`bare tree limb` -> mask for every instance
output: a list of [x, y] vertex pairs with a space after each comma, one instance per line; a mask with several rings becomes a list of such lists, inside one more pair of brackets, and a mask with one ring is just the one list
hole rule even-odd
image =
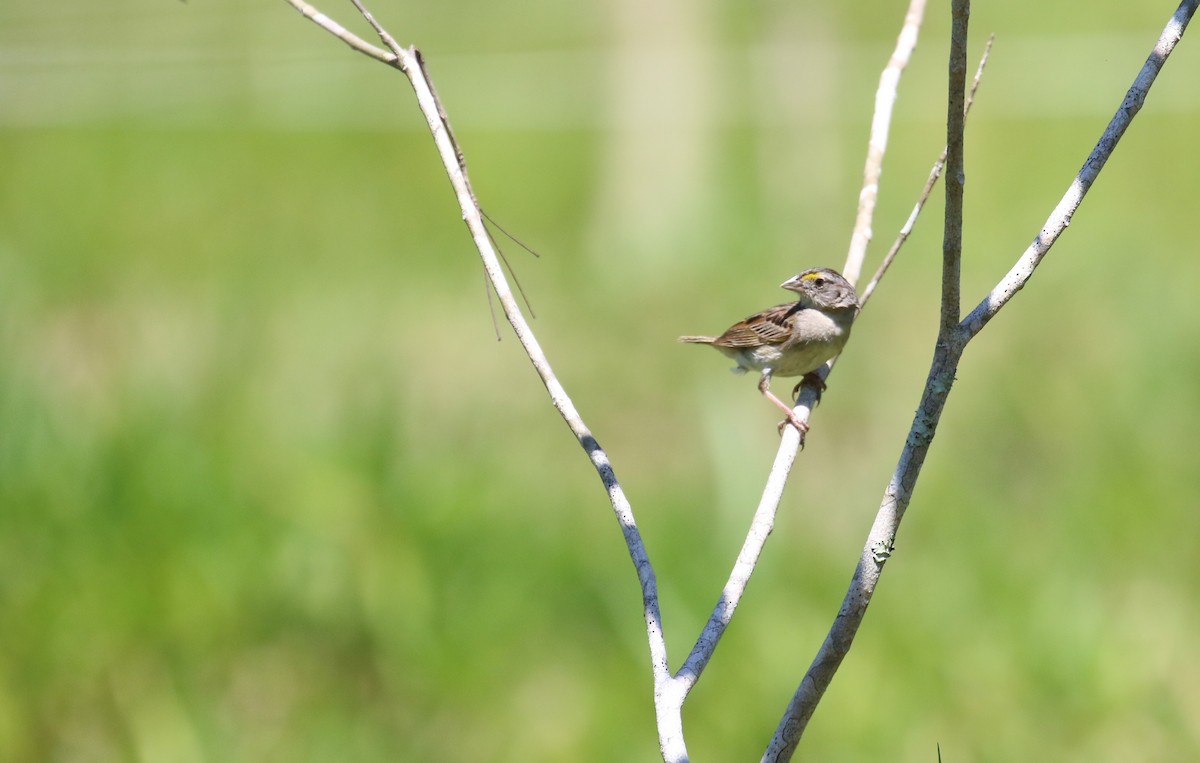
[[[1184, 0], [1172, 17], [1116, 115], [1037, 240], [983, 302], [963, 322], [948, 326], [947, 317], [957, 314], [959, 260], [961, 241], [961, 203], [947, 204], [947, 216], [956, 215], [959, 219], [947, 220], [944, 253], [942, 321], [928, 378], [913, 422], [839, 612], [811, 666], [796, 691], [762, 759], [769, 762], [789, 760], [827, 686], [849, 650], [871, 600], [886, 560], [891, 556], [900, 522], [909, 504], [966, 345], [1026, 281], [1062, 231], [1142, 103], [1159, 70], [1182, 35], [1200, 0]], [[964, 62], [969, 0], [953, 0], [950, 76], [954, 81], [959, 60]], [[951, 84], [948, 113], [948, 147], [961, 138], [963, 108]], [[948, 150], [948, 171], [962, 186], [961, 151]]]
[[1140, 110], [1157, 75], [1181, 38], [1197, 8], [1197, 0], [1184, 0], [1173, 14], [1109, 124], [1068, 189], [1035, 238], [1010, 271], [963, 321], [963, 327], [971, 337], [976, 335], [1027, 282], [1049, 249], [1069, 225], [1074, 214], [1133, 119]]
[[411, 84], [457, 198], [464, 219], [504, 313], [547, 390], [552, 402], [587, 454], [603, 483], [637, 572], [642, 592], [644, 617], [649, 645], [661, 750], [665, 761], [672, 763], [687, 761], [687, 756], [677, 698], [680, 693], [670, 672], [658, 598], [656, 577], [628, 501], [611, 466], [608, 456], [590, 432], [557, 377], [513, 295], [489, 236], [467, 177], [464, 158], [454, 138], [445, 111], [432, 86], [420, 55], [415, 48], [402, 49], [369, 15], [358, 0], [354, 3], [393, 51], [387, 52], [367, 43], [302, 0], [285, 0], [289, 5], [354, 49], [404, 72]]
[[[926, 5], [925, 0], [911, 0], [894, 50], [880, 77], [869, 139], [863, 186], [860, 192], [858, 210], [847, 257], [842, 270], [843, 275], [853, 284], [857, 282], [868, 245], [872, 237], [872, 223], [884, 155], [900, 77], [906, 67], [916, 44]], [[814, 372], [821, 384], [805, 383], [801, 388], [793, 412], [799, 420], [807, 422], [827, 379], [838, 359], [834, 357], [822, 368]], [[794, 432], [790, 426], [785, 430], [781, 447], [791, 447], [791, 440], [796, 439], [796, 447], [803, 447], [804, 435]], [[786, 461], [777, 457], [776, 464]]]
[[404, 52], [402, 48], [392, 35], [378, 23], [372, 14], [368, 11], [360, 0], [351, 0], [355, 7], [374, 30], [388, 49], [399, 59], [404, 57]]
[[[684, 696], [694, 686], [711, 658], [743, 595], [774, 525], [783, 490], [802, 442], [802, 435], [793, 427], [786, 427], [783, 436], [748, 533], [716, 606], [677, 676], [684, 684]], [[906, 14], [893, 52], [881, 75], [876, 97], [860, 203], [850, 249], [843, 272], [852, 283], [856, 279], [871, 236], [871, 226], [888, 134], [899, 81], [916, 45], [926, 4], [925, 0], [912, 0]], [[808, 400], [802, 395], [796, 410], [806, 421], [817, 396], [814, 391]], [[833, 365], [832, 360], [821, 372], [823, 380]]]
[[858, 281], [868, 245], [872, 237], [872, 222], [889, 134], [890, 125], [900, 78], [916, 45], [925, 10], [926, 0], [912, 0], [908, 8], [894, 52], [881, 74], [876, 94], [862, 188], [860, 192], [858, 209], [849, 249], [842, 274], [852, 285]]
[[[895, 533], [936, 428], [962, 347], [961, 343], [943, 342], [940, 332], [937, 349], [923, 399], [891, 483], [888, 488], [857, 565], [848, 591], [833, 624], [817, 655], [793, 696], [762, 758], [763, 763], [777, 763], [790, 760], [816, 707], [852, 644], [885, 563], [893, 550]], [[962, 136], [969, 0], [953, 0], [947, 152], [947, 217], [943, 280], [958, 277], [956, 242], [961, 242]], [[946, 310], [945, 299], [956, 301], [957, 283], [953, 289], [943, 289], [943, 315]], [[960, 216], [953, 225], [949, 219], [955, 209]], [[957, 179], [957, 191], [951, 190], [951, 177]], [[952, 204], [949, 196], [959, 194], [958, 204]]]
[[[1116, 117], [1043, 232], [1001, 284], [962, 323], [958, 323], [961, 231], [963, 81], [968, 0], [955, 0], [948, 134], [947, 221], [944, 248], [943, 319], [937, 348], [921, 403], [839, 615], [783, 719], [763, 760], [788, 760], [816, 705], [853, 640], [887, 558], [941, 414], [964, 346], [1025, 282], [1067, 223], [1143, 100], [1152, 81], [1181, 34], [1200, 0], [1185, 0]], [[782, 489], [801, 442], [795, 429], [787, 430], [745, 544], [714, 612], [678, 675], [670, 672], [654, 572], [628, 502], [605, 454], [582, 420], [556, 376], [514, 299], [470, 184], [463, 156], [419, 51], [401, 47], [358, 0], [352, 1], [389, 50], [367, 43], [302, 0], [286, 0], [298, 11], [357, 51], [403, 71], [411, 83], [449, 177], [467, 225], [506, 316], [565, 422], [586, 452], [605, 487], [639, 577], [651, 659], [660, 745], [664, 761], [687, 761], [681, 718], [682, 703], [709, 661], [739, 601], [773, 525]], [[877, 109], [891, 110], [896, 82], [915, 40], [924, 0], [913, 0], [894, 55], [881, 79], [858, 219], [845, 271], [857, 277], [868, 241], [888, 121]], [[796, 410], [806, 419], [815, 400], [815, 393], [806, 387]], [[867, 297], [894, 254], [893, 250], [868, 289]], [[923, 200], [901, 234], [906, 236]]]
[[[404, 48], [378, 23], [360, 0], [351, 0], [389, 50], [371, 45], [302, 0], [287, 0], [296, 10], [356, 50], [404, 72], [409, 79], [459, 201], [463, 216], [506, 316], [548, 390], [553, 403], [584, 448], [604, 483], [636, 568], [643, 593], [643, 606], [650, 648], [660, 745], [664, 761], [687, 761], [681, 718], [682, 704], [710, 659], [737, 605], [773, 525], [783, 487], [801, 443], [798, 433], [790, 428], [785, 435], [746, 542], [711, 619], [679, 673], [671, 676], [662, 628], [655, 576], [628, 503], [604, 452], [589, 431], [556, 378], [518, 306], [504, 276], [499, 259], [482, 220], [482, 214], [470, 184], [465, 160], [420, 53], [416, 48]], [[858, 224], [863, 243], [846, 268], [859, 271], [869, 230], [886, 136], [899, 76], [915, 42], [925, 0], [912, 0], [896, 50], [882, 78], [876, 105], [883, 111], [873, 120], [871, 149], [865, 181], [869, 202], [860, 212]], [[805, 416], [815, 401], [808, 401]]]
[[[754, 571], [758, 560], [772, 530], [784, 488], [799, 449], [799, 434], [790, 426], [779, 448], [758, 506], [753, 517], [749, 531], [718, 601], [690, 654], [676, 675], [685, 685], [685, 695], [693, 688], [712, 656], [720, 640], [729, 624]], [[788, 438], [788, 431], [794, 436]]]
[[967, 63], [967, 33], [970, 11], [969, 0], [955, 0], [952, 4], [952, 21], [948, 84], [947, 153], [945, 188], [946, 208], [944, 218], [941, 317], [939, 344], [950, 339], [960, 319], [961, 260], [963, 188], [965, 183], [963, 155], [964, 96]]
[[[941, 329], [933, 363], [923, 397], [897, 467], [870, 532], [845, 597], [829, 633], [789, 703], [761, 760], [765, 763], [779, 763], [790, 760], [816, 708], [850, 648], [885, 564], [894, 549], [894, 537], [935, 431], [964, 343], [952, 340], [957, 318], [949, 336]], [[947, 202], [943, 265], [943, 316], [956, 310], [961, 236], [961, 195], [964, 175], [962, 164], [962, 136], [969, 0], [953, 0], [949, 71], [950, 77], [947, 140]], [[958, 219], [950, 220], [955, 211]]]
[[355, 35], [308, 3], [301, 0], [285, 0], [289, 4], [307, 18], [357, 51], [384, 63], [402, 69], [402, 56], [392, 54], [369, 43]]
[[[870, 281], [860, 292], [860, 304], [865, 307], [878, 284], [886, 273], [910, 235], [944, 168], [947, 153], [944, 148], [932, 167], [928, 178], [909, 217], [903, 225]], [[964, 105], [964, 124], [972, 106], [985, 69], [994, 39], [994, 35], [990, 35], [986, 43]]]

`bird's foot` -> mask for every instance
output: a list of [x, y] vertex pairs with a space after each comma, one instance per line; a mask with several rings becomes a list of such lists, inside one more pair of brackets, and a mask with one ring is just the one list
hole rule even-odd
[[797, 401], [802, 387], [807, 383], [812, 385], [817, 389], [816, 399], [816, 403], [820, 402], [822, 394], [826, 390], [827, 386], [817, 372], [809, 372], [803, 376], [799, 382], [794, 387], [792, 391], [792, 398], [793, 402]]
[[781, 437], [785, 428], [790, 424], [798, 430], [800, 439], [799, 444], [800, 448], [803, 449], [806, 435], [809, 430], [809, 425], [793, 414], [791, 414], [786, 418], [778, 423], [778, 432]]

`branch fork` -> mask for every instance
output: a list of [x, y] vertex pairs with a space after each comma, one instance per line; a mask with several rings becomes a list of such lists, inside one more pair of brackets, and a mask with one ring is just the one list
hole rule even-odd
[[[963, 169], [962, 142], [964, 121], [987, 56], [986, 51], [969, 94], [965, 82], [969, 0], [953, 0], [946, 151], [934, 166], [916, 206], [861, 296], [865, 306], [908, 236], [944, 166], [946, 170], [946, 212], [943, 239], [942, 308], [935, 351], [922, 397], [842, 604], [821, 648], [798, 686], [761, 760], [788, 761], [827, 686], [849, 649], [887, 561], [954, 380], [954, 374], [965, 347], [1024, 285], [1063, 231], [1143, 102], [1159, 71], [1181, 37], [1200, 0], [1182, 1], [1112, 120], [1045, 225], [1010, 271], [965, 318], [960, 317]], [[739, 603], [771, 531], [786, 480], [801, 445], [802, 434], [794, 427], [786, 427], [745, 541], [713, 611], [678, 672], [670, 671], [655, 574], [631, 508], [606, 454], [583, 421], [552, 368], [514, 298], [469, 181], [465, 160], [418, 49], [401, 47], [358, 0], [352, 2], [386, 47], [380, 48], [355, 35], [304, 0], [284, 0], [298, 12], [357, 51], [403, 72], [410, 81], [460, 206], [463, 217], [503, 311], [556, 408], [584, 450], [603, 484], [638, 575], [649, 647], [660, 750], [667, 763], [688, 761], [681, 714], [684, 702], [706, 668]], [[917, 41], [926, 0], [911, 0], [895, 49], [880, 78], [856, 220], [843, 274], [854, 284], [864, 263], [898, 83]], [[816, 372], [821, 384], [803, 384], [793, 411], [798, 421], [807, 422], [833, 361]]]

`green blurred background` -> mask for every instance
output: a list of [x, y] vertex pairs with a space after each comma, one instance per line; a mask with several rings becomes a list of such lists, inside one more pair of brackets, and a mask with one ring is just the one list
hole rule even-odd
[[[657, 757], [646, 646], [635, 576], [601, 487], [508, 330], [496, 342], [478, 262], [405, 80], [320, 31], [282, 2], [6, 0], [0, 21], [0, 761], [650, 761]], [[489, 213], [544, 256], [506, 247], [537, 313], [535, 328], [557, 371], [623, 479], [657, 567], [674, 668], [717, 601], [774, 454], [776, 413], [714, 353], [675, 344], [677, 334], [710, 332], [786, 296], [775, 285], [806, 266], [841, 265], [853, 220], [874, 90], [904, 12], [903, 2], [379, 2], [372, 9], [401, 41], [423, 47]], [[887, 760], [944, 761], [1200, 760], [1200, 467], [1200, 324], [1196, 219], [1199, 40], [1185, 38], [1118, 152], [1038, 275], [969, 350], [887, 574], [863, 630], [800, 747], [805, 760]], [[940, 259], [940, 188], [906, 250], [863, 317], [814, 421], [765, 556], [734, 623], [684, 713], [695, 760], [756, 760], [833, 617], [908, 428], [932, 351]], [[972, 307], [1033, 238], [1111, 115], [1174, 6], [1109, 0], [1062, 8], [1026, 1], [976, 5], [971, 57], [991, 30], [999, 37], [969, 130], [963, 302]], [[948, 7], [934, 2], [897, 106], [868, 269], [892, 241], [942, 144]], [[368, 37], [346, 2], [321, 7]]]

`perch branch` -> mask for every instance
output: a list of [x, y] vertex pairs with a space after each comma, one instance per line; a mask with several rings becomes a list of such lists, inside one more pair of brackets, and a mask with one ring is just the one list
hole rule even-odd
[[[802, 435], [793, 427], [786, 427], [748, 533], [719, 599], [690, 653], [676, 675], [683, 684], [683, 697], [693, 688], [712, 656], [744, 593], [774, 525], [783, 490], [802, 442]], [[872, 219], [891, 118], [901, 75], [917, 42], [926, 2], [922, 0], [912, 0], [906, 14], [893, 52], [881, 75], [876, 98], [858, 215], [843, 274], [853, 283], [861, 269], [861, 264], [870, 235]], [[806, 421], [816, 401], [816, 393], [806, 385], [796, 409], [798, 414]], [[833, 361], [820, 371], [823, 380], [827, 377]]]
[[962, 142], [969, 0], [953, 0], [949, 67], [946, 182], [947, 199], [943, 251], [943, 319], [934, 358], [922, 399], [897, 467], [859, 559], [848, 590], [831, 629], [789, 703], [761, 760], [765, 763], [777, 763], [790, 760], [816, 708], [852, 644], [885, 563], [894, 548], [895, 534], [933, 437], [964, 344], [952, 335], [958, 320], [952, 324], [952, 334], [946, 334], [944, 316], [958, 309], [957, 283], [961, 238], [961, 196], [964, 176]]
[[[1107, 129], [1033, 246], [1020, 257], [1017, 264], [968, 317], [950, 328], [943, 319], [931, 367], [918, 409], [840, 609], [816, 657], [796, 691], [762, 759], [766, 761], [788, 761], [825, 690], [851, 646], [875, 590], [884, 565], [894, 549], [895, 538], [935, 432], [965, 346], [1027, 280], [1066, 225], [1146, 97], [1147, 92], [1197, 9], [1200, 0], [1184, 0], [1171, 18], [1154, 49]], [[965, 47], [966, 24], [958, 25], [957, 16], [969, 12], [968, 0], [954, 0], [951, 77], [955, 77], [953, 63], [959, 46]], [[957, 270], [957, 255], [952, 245], [944, 245], [944, 266]], [[948, 284], [945, 272], [943, 295], [952, 305], [958, 283]], [[948, 134], [961, 129], [961, 119], [955, 126], [957, 110], [950, 106]], [[954, 153], [948, 155], [949, 172], [961, 177]], [[947, 235], [958, 237], [961, 231], [961, 219], [957, 226], [947, 222]], [[955, 312], [943, 303], [943, 318]]]

